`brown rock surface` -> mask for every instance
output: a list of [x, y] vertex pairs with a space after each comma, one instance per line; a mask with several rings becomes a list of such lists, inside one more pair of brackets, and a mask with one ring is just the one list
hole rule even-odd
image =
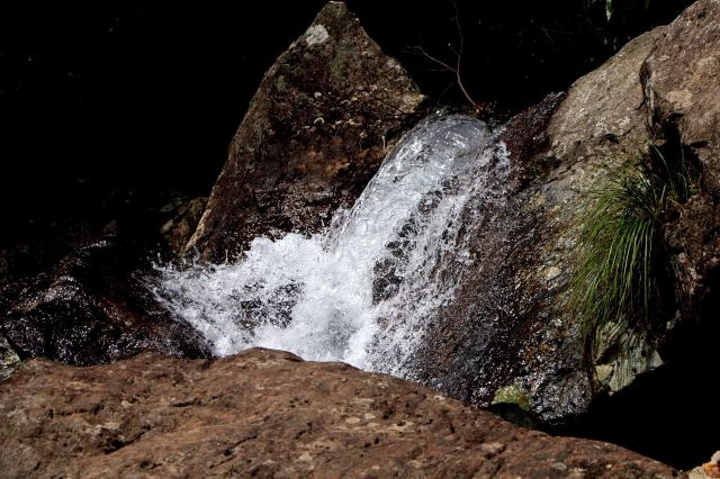
[[424, 388], [385, 375], [364, 373], [344, 364], [304, 362], [287, 353], [258, 349], [216, 361], [189, 361], [146, 354], [111, 365], [77, 368], [44, 360], [26, 361], [9, 381], [0, 385], [0, 469], [5, 477], [359, 477], [567, 477], [662, 478], [679, 477], [679, 473], [659, 463], [613, 445], [581, 439], [555, 437], [514, 426], [489, 413], [473, 409]]
[[228, 159], [214, 187], [205, 212], [195, 233], [184, 250], [189, 253], [198, 252], [204, 260], [222, 261], [242, 251], [251, 239], [259, 235], [274, 235], [289, 232], [314, 232], [327, 224], [336, 208], [351, 206], [375, 172], [407, 120], [424, 98], [399, 64], [383, 54], [377, 44], [369, 38], [354, 15], [340, 2], [329, 2], [306, 32], [284, 52], [266, 74], [231, 144]]

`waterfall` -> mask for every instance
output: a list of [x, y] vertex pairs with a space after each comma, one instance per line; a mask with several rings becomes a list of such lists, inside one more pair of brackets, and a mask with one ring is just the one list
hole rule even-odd
[[436, 114], [426, 119], [405, 135], [386, 159], [351, 210], [339, 210], [326, 231], [309, 237], [292, 233], [274, 241], [262, 236], [253, 240], [242, 261], [236, 264], [200, 265], [189, 268], [161, 266], [162, 278], [154, 293], [170, 310], [197, 328], [214, 347], [217, 355], [227, 355], [255, 346], [288, 350], [308, 360], [339, 360], [364, 368], [411, 378], [413, 357], [423, 339], [426, 328], [436, 320], [439, 309], [453, 301], [459, 269], [472, 262], [472, 254], [464, 244], [462, 231], [468, 228], [463, 223], [480, 202], [492, 201], [508, 169], [507, 155], [484, 122], [464, 116]]

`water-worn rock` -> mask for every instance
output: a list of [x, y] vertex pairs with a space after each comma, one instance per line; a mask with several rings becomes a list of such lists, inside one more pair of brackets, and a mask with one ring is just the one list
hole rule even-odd
[[666, 478], [683, 476], [669, 467], [613, 445], [581, 439], [557, 437], [519, 428], [489, 413], [476, 410], [417, 385], [388, 376], [361, 372], [345, 364], [304, 362], [288, 353], [258, 349], [216, 361], [188, 361], [146, 354], [111, 365], [77, 368], [42, 360], [26, 361], [10, 380], [0, 386], [0, 466], [5, 477], [286, 477], [565, 477]]
[[330, 2], [319, 14], [309, 29], [280, 56], [264, 77], [232, 142], [228, 159], [213, 189], [205, 212], [197, 229], [184, 250], [190, 254], [197, 253], [205, 260], [223, 261], [241, 252], [249, 240], [259, 235], [275, 235], [288, 232], [314, 232], [327, 225], [335, 208], [351, 206], [377, 168], [409, 118], [424, 99], [401, 66], [394, 60], [384, 55], [376, 43], [368, 37], [355, 16], [340, 2]]
[[[504, 402], [509, 388], [526, 402], [529, 415], [545, 424], [562, 423], [586, 412], [598, 393], [619, 391], [633, 382], [638, 375], [660, 366], [668, 359], [663, 353], [666, 344], [677, 343], [677, 325], [713, 319], [720, 255], [720, 213], [717, 206], [720, 189], [720, 101], [717, 97], [717, 79], [720, 72], [720, 0], [700, 0], [669, 26], [658, 28], [633, 40], [604, 65], [575, 82], [565, 97], [551, 95], [544, 102], [511, 120], [500, 137], [508, 149], [514, 169], [506, 198], [480, 216], [474, 209], [465, 218], [481, 218], [478, 226], [466, 220], [473, 261], [452, 304], [443, 308], [443, 319], [429, 331], [418, 377], [447, 393], [482, 406]], [[568, 298], [568, 287], [575, 267], [580, 233], [593, 197], [622, 169], [630, 168], [648, 155], [651, 143], [677, 149], [699, 159], [702, 180], [697, 193], [679, 207], [679, 219], [664, 227], [677, 287], [677, 314], [667, 310], [650, 338], [602, 334], [592, 351], [587, 350]], [[673, 298], [665, 298], [672, 310]]]
[[85, 365], [110, 362], [146, 351], [150, 351], [192, 358], [208, 357], [212, 354], [198, 332], [183, 322], [174, 318], [157, 304], [145, 284], [136, 255], [108, 237], [90, 244], [67, 256], [52, 273], [39, 275], [0, 318], [0, 329], [16, 353], [23, 359], [41, 356], [79, 365]]

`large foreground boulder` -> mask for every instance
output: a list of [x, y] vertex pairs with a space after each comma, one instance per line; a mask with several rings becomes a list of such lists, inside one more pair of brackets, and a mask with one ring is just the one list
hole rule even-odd
[[329, 2], [306, 32], [283, 53], [265, 75], [231, 144], [228, 159], [213, 189], [200, 224], [185, 248], [186, 254], [199, 254], [204, 260], [219, 261], [234, 257], [245, 248], [250, 240], [259, 235], [277, 235], [289, 232], [313, 233], [328, 224], [337, 207], [350, 207], [361, 192], [424, 98], [399, 64], [382, 53], [377, 44], [367, 36], [356, 17], [340, 2]]
[[614, 445], [581, 439], [554, 437], [514, 426], [489, 413], [476, 410], [424, 388], [386, 375], [365, 373], [344, 364], [304, 362], [291, 354], [266, 350], [255, 350], [216, 361], [186, 361], [147, 354], [112, 365], [78, 368], [42, 360], [27, 361], [9, 382], [0, 385], [0, 467], [5, 477], [335, 477], [561, 477], [668, 478], [680, 476], [675, 470]]
[[720, 261], [720, 138], [720, 97], [718, 93], [720, 69], [720, 0], [700, 0], [690, 7], [676, 20], [666, 28], [643, 66], [643, 83], [650, 122], [657, 127], [668, 130], [677, 135], [680, 142], [688, 147], [699, 160], [701, 167], [701, 183], [699, 193], [684, 205], [679, 219], [668, 232], [669, 243], [676, 251], [675, 266], [678, 276], [680, 303], [686, 315], [696, 315], [703, 308], [702, 301], [717, 292]]

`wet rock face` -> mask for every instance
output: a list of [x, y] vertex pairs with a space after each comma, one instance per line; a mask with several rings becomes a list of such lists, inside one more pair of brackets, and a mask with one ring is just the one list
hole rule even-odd
[[666, 226], [665, 238], [671, 249], [681, 313], [675, 316], [692, 324], [715, 319], [706, 312], [719, 285], [720, 215], [716, 207], [720, 196], [720, 101], [717, 96], [717, 80], [720, 70], [720, 1], [700, 0], [671, 24], [647, 33], [630, 42], [606, 64], [575, 82], [565, 97], [553, 96], [510, 121], [501, 136], [512, 160], [511, 191], [496, 211], [468, 212], [467, 218], [481, 217], [483, 224], [467, 226], [474, 258], [453, 304], [443, 309], [443, 319], [428, 334], [419, 377], [447, 393], [482, 406], [502, 406], [509, 389], [515, 392], [510, 403], [523, 405], [526, 414], [543, 424], [565, 423], [586, 412], [595, 398], [604, 391], [617, 392], [632, 383], [637, 375], [663, 365], [666, 345], [682, 342], [672, 324], [658, 326], [653, 339], [639, 342], [628, 336], [613, 338], [602, 336], [596, 349], [588, 358], [574, 313], [568, 303], [568, 287], [574, 268], [579, 236], [593, 192], [601, 191], [619, 169], [631, 167], [648, 154], [649, 144], [675, 143], [700, 160], [702, 181], [698, 191], [681, 209], [677, 222]]
[[544, 101], [510, 120], [500, 136], [510, 156], [512, 168], [507, 196], [479, 213], [471, 202], [464, 216], [473, 261], [464, 273], [455, 301], [444, 309], [438, 325], [430, 330], [422, 355], [421, 378], [446, 393], [480, 406], [507, 408], [503, 392], [512, 388], [525, 406], [519, 412], [544, 425], [564, 423], [584, 414], [600, 389], [585, 360], [583, 340], [573, 313], [567, 309], [566, 292], [572, 271], [573, 258], [588, 192], [608, 179], [609, 166], [644, 151], [650, 134], [642, 108], [643, 92], [639, 82], [641, 66], [659, 33], [654, 31], [633, 41], [601, 68], [578, 80], [566, 94], [549, 95]]
[[0, 317], [0, 329], [15, 352], [23, 359], [41, 356], [78, 365], [85, 365], [110, 362], [129, 357], [143, 351], [150, 351], [192, 358], [209, 357], [211, 353], [198, 333], [189, 326], [176, 320], [156, 303], [145, 286], [132, 253], [108, 238], [88, 245], [65, 258], [51, 274], [38, 275]]
[[410, 117], [424, 98], [399, 64], [385, 55], [363, 30], [357, 18], [340, 2], [329, 2], [308, 30], [282, 54], [266, 74], [232, 142], [228, 159], [214, 187], [202, 220], [185, 249], [188, 254], [198, 253], [204, 260], [221, 261], [240, 253], [250, 239], [260, 235], [274, 235], [290, 232], [314, 232], [327, 225], [335, 208], [351, 206], [379, 165]]
[[43, 360], [27, 361], [8, 383], [0, 385], [0, 465], [6, 477], [104, 477], [110, 476], [265, 477], [559, 477], [668, 478], [682, 476], [668, 467], [613, 445], [585, 440], [550, 436], [514, 426], [489, 413], [470, 408], [427, 389], [386, 375], [364, 373], [344, 364], [304, 362], [291, 354], [265, 350], [255, 350], [216, 361], [186, 361], [147, 354], [111, 365], [79, 369]]

